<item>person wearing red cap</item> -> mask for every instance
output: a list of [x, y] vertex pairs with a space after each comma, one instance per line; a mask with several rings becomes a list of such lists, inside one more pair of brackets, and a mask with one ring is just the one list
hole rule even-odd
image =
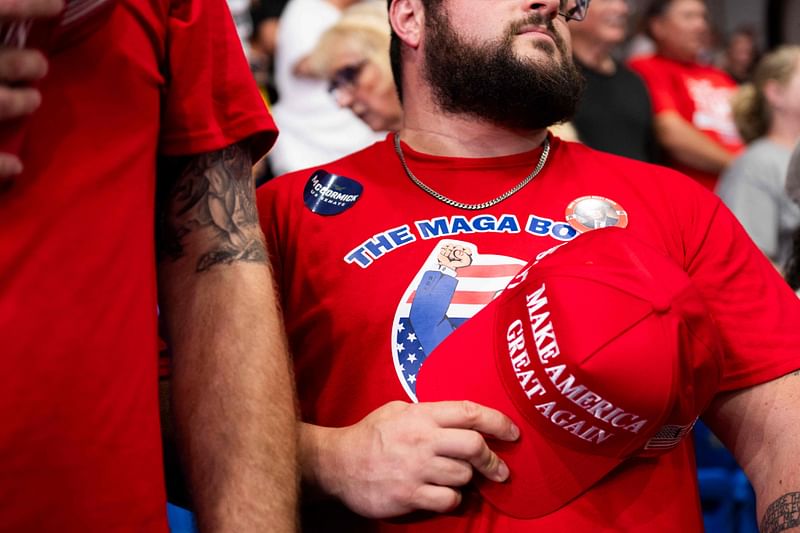
[[733, 451], [753, 481], [766, 527], [792, 522], [791, 508], [800, 494], [800, 476], [794, 466], [799, 431], [800, 357], [800, 303], [718, 198], [689, 178], [673, 170], [606, 154], [553, 136], [546, 128], [571, 116], [582, 86], [571, 59], [567, 21], [584, 16], [587, 2], [482, 2], [478, 0], [391, 0], [392, 64], [404, 110], [403, 127], [383, 141], [343, 159], [277, 178], [258, 191], [263, 226], [274, 262], [294, 364], [301, 416], [299, 445], [302, 475], [308, 488], [302, 514], [303, 530], [400, 532], [485, 531], [703, 531], [690, 430], [701, 414]]
[[3, 371], [0, 381], [0, 530], [18, 532], [164, 532], [168, 530], [158, 405], [157, 302], [174, 356], [174, 403], [200, 527], [205, 531], [293, 531], [295, 523], [295, 422], [289, 372], [264, 245], [258, 223], [250, 164], [273, 144], [277, 131], [249, 73], [225, 0], [0, 0], [0, 241], [0, 331]]

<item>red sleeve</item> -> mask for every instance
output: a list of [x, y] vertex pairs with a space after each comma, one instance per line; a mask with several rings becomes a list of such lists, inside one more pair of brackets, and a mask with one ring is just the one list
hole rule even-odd
[[187, 155], [217, 150], [255, 135], [254, 156], [259, 157], [269, 150], [278, 132], [252, 77], [225, 0], [172, 0], [167, 23], [166, 77], [167, 82], [163, 100], [160, 151], [166, 155]]
[[684, 236], [687, 271], [703, 295], [720, 329], [726, 353], [720, 390], [727, 391], [748, 387], [769, 381], [800, 368], [800, 301], [765, 256], [755, 245], [729, 210], [715, 197], [703, 191], [708, 197], [701, 203], [707, 207], [697, 211], [696, 220], [683, 227], [706, 228], [702, 231]]
[[674, 76], [668, 66], [660, 62], [654, 57], [646, 57], [632, 60], [628, 65], [632, 70], [640, 75], [648, 89], [653, 107], [653, 113], [656, 114], [667, 111], [675, 111], [681, 114], [680, 95], [676, 91]]

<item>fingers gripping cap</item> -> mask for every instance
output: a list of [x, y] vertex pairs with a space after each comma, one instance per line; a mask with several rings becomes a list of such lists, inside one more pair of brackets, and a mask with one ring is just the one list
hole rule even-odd
[[505, 483], [477, 480], [480, 493], [501, 512], [519, 518], [535, 518], [554, 512], [590, 488], [629, 457], [664, 453], [678, 444], [710, 400], [720, 376], [720, 347], [713, 322], [688, 276], [674, 262], [622, 229], [610, 228], [584, 234], [519, 273], [501, 295], [442, 342], [427, 359], [418, 376], [417, 391], [420, 401], [468, 399], [504, 412], [521, 428], [521, 438], [515, 443], [493, 442], [491, 446], [509, 466], [513, 477]]

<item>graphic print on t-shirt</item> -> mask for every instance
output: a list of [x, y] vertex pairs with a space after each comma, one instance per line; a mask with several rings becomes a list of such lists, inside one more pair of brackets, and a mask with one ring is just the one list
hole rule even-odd
[[695, 106], [695, 110], [692, 119], [693, 124], [700, 130], [717, 132], [726, 142], [739, 142], [739, 137], [732, 117], [730, 99], [735, 91], [729, 87], [722, 87], [714, 86], [709, 80], [701, 79], [687, 79], [687, 88]]
[[462, 241], [445, 239], [438, 242], [413, 279], [400, 301], [393, 321], [392, 344], [393, 360], [398, 377], [411, 400], [416, 402], [416, 376], [427, 356], [454, 330], [478, 312], [496, 296], [521, 269], [527, 262], [513, 257], [481, 253], [476, 245]]

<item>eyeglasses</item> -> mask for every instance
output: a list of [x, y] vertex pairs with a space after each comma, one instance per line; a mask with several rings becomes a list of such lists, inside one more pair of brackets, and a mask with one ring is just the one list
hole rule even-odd
[[566, 20], [580, 21], [584, 19], [589, 7], [590, 0], [560, 0], [559, 9], [559, 14], [565, 17]]
[[338, 92], [347, 89], [353, 89], [362, 70], [367, 63], [367, 60], [363, 60], [358, 63], [342, 67], [336, 70], [331, 77], [328, 88], [328, 91], [334, 95]]

